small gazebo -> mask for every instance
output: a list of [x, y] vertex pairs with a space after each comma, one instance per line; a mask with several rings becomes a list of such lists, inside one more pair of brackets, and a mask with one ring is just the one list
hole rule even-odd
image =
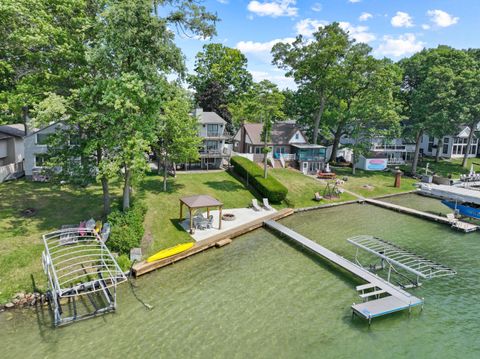
[[193, 224], [193, 220], [192, 211], [198, 209], [203, 208], [207, 208], [207, 216], [209, 216], [211, 208], [219, 208], [219, 229], [221, 229], [222, 221], [222, 211], [223, 203], [212, 197], [208, 195], [194, 195], [180, 198], [180, 221], [183, 217], [183, 206], [185, 205], [189, 210], [189, 225], [190, 233], [192, 233]]

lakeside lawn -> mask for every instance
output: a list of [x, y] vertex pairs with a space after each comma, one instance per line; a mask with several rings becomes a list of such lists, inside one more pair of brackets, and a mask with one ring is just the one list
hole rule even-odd
[[[450, 159], [452, 160], [443, 159], [437, 162], [432, 158], [424, 158], [419, 161], [417, 171], [418, 175], [424, 174], [427, 163], [429, 167], [429, 173], [434, 172], [441, 176], [447, 177], [445, 176], [451, 175], [458, 178], [462, 174], [468, 174], [470, 170], [472, 163], [474, 166], [474, 170], [479, 173], [480, 169], [480, 158], [469, 158], [467, 164], [466, 168], [461, 167], [462, 159]], [[401, 166], [401, 169], [408, 172], [411, 172], [411, 165], [407, 165], [405, 166]]]
[[390, 171], [386, 172], [379, 172], [356, 170], [356, 175], [352, 177], [351, 168], [334, 168], [333, 171], [337, 174], [337, 178], [341, 179], [344, 177], [348, 177], [348, 181], [343, 184], [342, 187], [357, 194], [368, 198], [381, 196], [411, 191], [415, 189], [414, 184], [418, 182], [416, 179], [404, 176], [401, 180], [401, 187], [399, 188], [394, 187], [394, 176]]

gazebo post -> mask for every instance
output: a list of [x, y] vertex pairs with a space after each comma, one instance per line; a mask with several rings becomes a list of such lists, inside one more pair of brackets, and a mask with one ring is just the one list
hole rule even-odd
[[183, 203], [184, 202], [180, 201], [180, 215], [179, 219], [181, 220], [183, 216]]
[[210, 209], [211, 208], [207, 207], [207, 219], [210, 215]]
[[219, 206], [219, 230], [221, 229], [222, 223], [222, 206]]
[[189, 206], [189, 211], [190, 217], [189, 215], [190, 221], [190, 234], [193, 234], [193, 229], [192, 231], [193, 225], [192, 210]]

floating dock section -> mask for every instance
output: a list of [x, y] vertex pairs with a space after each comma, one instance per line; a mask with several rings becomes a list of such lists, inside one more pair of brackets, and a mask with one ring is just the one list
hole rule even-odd
[[[383, 316], [391, 313], [408, 309], [409, 310], [413, 307], [423, 305], [423, 299], [418, 298], [398, 287], [392, 284], [375, 274], [335, 253], [292, 230], [272, 220], [266, 220], [265, 226], [285, 236], [306, 248], [364, 280], [369, 283], [356, 288], [358, 291], [362, 291], [361, 298], [366, 299], [373, 297], [379, 298], [359, 304], [352, 304], [353, 313], [363, 318], [367, 319], [370, 323], [373, 318]], [[374, 290], [365, 294], [366, 289]], [[381, 295], [389, 295], [381, 299]]]
[[472, 232], [478, 230], [479, 226], [465, 222], [454, 219], [450, 219], [446, 217], [433, 214], [402, 206], [396, 204], [390, 203], [368, 198], [365, 198], [361, 201], [383, 208], [388, 209], [426, 219], [449, 225], [453, 228], [460, 230], [466, 233]]

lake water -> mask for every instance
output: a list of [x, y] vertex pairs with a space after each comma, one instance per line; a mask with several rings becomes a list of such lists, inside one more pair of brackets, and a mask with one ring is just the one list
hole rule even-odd
[[[285, 225], [349, 259], [353, 259], [355, 250], [345, 239], [360, 234], [371, 234], [385, 239], [454, 268], [458, 273], [455, 277], [425, 281], [422, 287], [410, 291], [417, 296], [426, 298], [424, 310], [413, 309], [412, 313], [402, 312], [374, 320], [370, 329], [364, 320], [351, 317], [351, 303], [360, 301], [354, 289], [359, 280], [263, 229], [258, 230], [235, 240], [232, 244], [220, 249], [213, 249], [138, 279], [136, 294], [154, 308], [148, 311], [135, 299], [127, 283], [118, 290], [118, 312], [53, 330], [47, 313], [25, 312], [0, 314], [0, 345], [2, 358], [93, 358], [141, 357], [146, 358], [254, 358], [400, 358], [480, 358], [480, 299], [480, 235], [458, 233], [445, 226], [372, 206], [355, 204], [294, 215], [281, 221]], [[443, 210], [437, 201], [412, 195], [394, 198], [395, 203], [439, 212]]]

